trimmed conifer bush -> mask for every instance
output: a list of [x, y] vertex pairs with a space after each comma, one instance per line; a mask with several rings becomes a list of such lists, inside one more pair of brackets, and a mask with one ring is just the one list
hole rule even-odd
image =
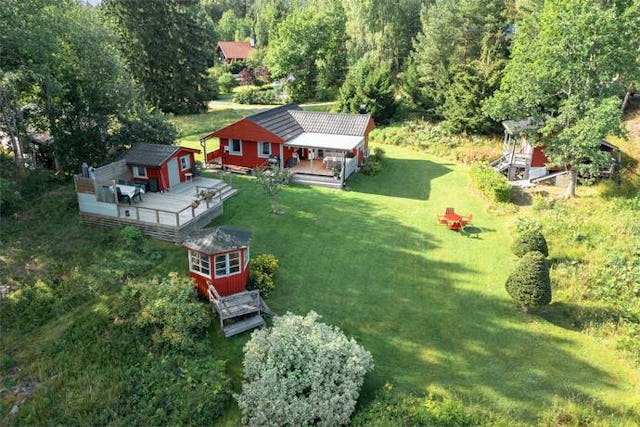
[[516, 256], [521, 257], [527, 253], [533, 251], [537, 251], [541, 253], [546, 257], [548, 256], [548, 248], [546, 240], [541, 231], [533, 229], [520, 233], [517, 237], [512, 246], [512, 251]]
[[523, 255], [518, 264], [505, 283], [505, 287], [510, 296], [521, 305], [525, 313], [528, 311], [529, 307], [546, 305], [551, 302], [551, 288], [548, 265], [545, 256], [540, 252], [534, 250]]

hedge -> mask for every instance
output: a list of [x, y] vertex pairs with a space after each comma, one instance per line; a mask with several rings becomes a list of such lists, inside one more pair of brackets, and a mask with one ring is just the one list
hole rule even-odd
[[511, 186], [505, 176], [502, 175], [490, 167], [479, 165], [471, 168], [470, 175], [472, 185], [488, 198], [496, 202], [511, 202]]

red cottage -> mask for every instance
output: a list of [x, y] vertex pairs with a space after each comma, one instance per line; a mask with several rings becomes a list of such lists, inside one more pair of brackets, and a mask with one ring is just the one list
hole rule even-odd
[[[553, 173], [570, 169], [570, 164], [562, 167], [549, 165], [550, 161], [545, 154], [543, 146], [534, 146], [528, 141], [527, 134], [536, 128], [536, 124], [531, 117], [520, 121], [514, 121], [510, 120], [502, 122], [504, 129], [503, 153], [501, 157], [490, 164], [498, 171], [506, 175], [509, 181], [519, 181], [523, 183], [534, 183], [553, 178], [560, 173]], [[608, 152], [612, 157], [610, 169], [601, 171], [601, 176], [610, 176], [616, 164], [620, 164], [620, 149], [603, 139], [599, 143], [600, 150]]]
[[201, 140], [203, 146], [208, 139], [216, 137], [220, 139], [220, 149], [205, 153], [206, 162], [218, 163], [225, 169], [252, 169], [269, 164], [275, 164], [282, 168], [289, 168], [294, 175], [335, 177], [342, 182], [362, 164], [368, 154], [368, 135], [375, 125], [369, 114], [352, 114], [305, 111], [296, 104], [291, 103], [249, 116], [205, 136]]
[[195, 231], [183, 242], [182, 246], [188, 250], [190, 276], [202, 296], [208, 297], [207, 282], [211, 282], [219, 294], [223, 296], [245, 291], [249, 275], [249, 243], [253, 233], [231, 226], [221, 226], [213, 228], [207, 228]]
[[163, 191], [183, 182], [191, 180], [193, 176], [195, 160], [194, 155], [201, 150], [172, 145], [138, 143], [125, 153], [121, 157], [131, 169], [133, 178], [136, 182], [145, 183], [147, 191]]
[[216, 47], [216, 51], [218, 55], [218, 59], [228, 65], [235, 61], [247, 60], [250, 56], [253, 50], [252, 43], [246, 42], [224, 41], [219, 41]]

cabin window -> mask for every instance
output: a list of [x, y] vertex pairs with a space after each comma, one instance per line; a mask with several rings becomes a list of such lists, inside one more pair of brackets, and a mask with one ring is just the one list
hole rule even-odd
[[242, 155], [242, 141], [238, 139], [230, 139], [228, 145], [230, 154], [238, 155]]
[[232, 252], [227, 254], [215, 255], [215, 276], [216, 278], [234, 275], [240, 272], [240, 252]]
[[190, 168], [191, 166], [190, 161], [190, 157], [189, 155], [185, 155], [180, 158], [181, 166], [181, 170], [191, 169]]
[[133, 166], [133, 176], [137, 178], [148, 178], [146, 168], [142, 166]]
[[193, 251], [189, 251], [190, 267], [190, 271], [199, 274], [210, 277], [210, 265], [209, 256], [198, 252]]
[[265, 158], [267, 158], [271, 156], [271, 143], [267, 142], [258, 142], [258, 157]]

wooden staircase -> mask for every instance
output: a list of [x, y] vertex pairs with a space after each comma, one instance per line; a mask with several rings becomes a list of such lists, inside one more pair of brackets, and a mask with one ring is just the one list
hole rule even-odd
[[219, 316], [221, 328], [226, 338], [264, 325], [265, 321], [262, 314], [273, 315], [273, 313], [260, 296], [259, 291], [246, 291], [223, 297], [219, 295], [214, 286], [208, 282], [208, 287], [209, 299], [212, 304], [212, 311]]

